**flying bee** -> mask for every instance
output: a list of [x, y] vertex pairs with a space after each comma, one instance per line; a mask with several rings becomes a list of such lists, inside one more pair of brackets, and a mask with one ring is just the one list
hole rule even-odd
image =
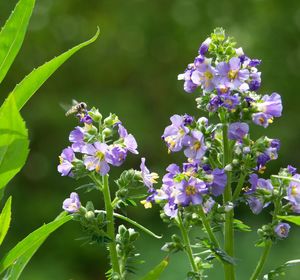
[[75, 100], [72, 101], [73, 104], [71, 108], [69, 108], [65, 114], [67, 116], [69, 116], [73, 114], [79, 115], [77, 114], [84, 114], [87, 108], [87, 104], [83, 102], [78, 102]]

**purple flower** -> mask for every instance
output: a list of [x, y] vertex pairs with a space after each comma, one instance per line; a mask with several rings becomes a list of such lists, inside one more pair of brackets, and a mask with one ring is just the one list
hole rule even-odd
[[228, 138], [232, 140], [238, 140], [242, 141], [244, 137], [248, 134], [249, 130], [249, 127], [247, 123], [237, 122], [230, 124], [228, 132]]
[[178, 80], [184, 80], [184, 89], [187, 93], [191, 93], [195, 91], [198, 86], [199, 85], [194, 84], [191, 79], [192, 72], [195, 70], [191, 69], [188, 69], [184, 72], [186, 73], [180, 74], [178, 76]]
[[76, 192], [72, 192], [70, 195], [70, 198], [68, 198], [64, 200], [62, 208], [66, 211], [70, 213], [74, 213], [78, 211], [80, 211], [79, 210], [81, 206], [80, 200], [78, 194]]
[[198, 51], [199, 55], [204, 56], [208, 50], [209, 48], [209, 46], [211, 42], [211, 38], [209, 36], [201, 45]]
[[261, 82], [261, 73], [259, 72], [255, 72], [250, 74], [250, 78], [249, 89], [252, 91], [256, 91], [260, 88]]
[[281, 96], [277, 93], [272, 93], [272, 95], [271, 96], [267, 95], [264, 95], [262, 99], [263, 102], [259, 103], [255, 103], [255, 105], [254, 105], [257, 109], [259, 111], [266, 114], [266, 115], [270, 115], [273, 117], [280, 117], [282, 113], [282, 108], [283, 110]]
[[73, 167], [72, 161], [73, 162], [75, 158], [75, 156], [74, 152], [71, 147], [69, 147], [64, 149], [59, 157], [60, 163], [57, 168], [58, 172], [61, 173], [61, 176], [72, 176], [71, 170]]
[[188, 176], [195, 176], [199, 169], [199, 164], [196, 162], [191, 163], [193, 162], [189, 163], [183, 163], [183, 173]]
[[127, 154], [127, 150], [118, 145], [112, 145], [114, 146], [110, 146], [106, 154], [106, 159], [108, 163], [114, 166], [118, 166], [122, 165], [126, 158]]
[[216, 203], [210, 196], [209, 199], [204, 202], [203, 207], [204, 212], [207, 214], [209, 213], [215, 204]]
[[163, 211], [164, 209], [164, 213], [168, 216], [172, 218], [176, 217], [178, 213], [178, 205], [169, 201], [164, 205]]
[[246, 199], [252, 212], [255, 214], [259, 214], [262, 210], [262, 209], [266, 207], [270, 204], [269, 202], [265, 203], [265, 200], [263, 196], [257, 191], [259, 190], [263, 190], [270, 193], [273, 191], [273, 187], [270, 180], [267, 180], [260, 178], [255, 174], [251, 174], [249, 177], [249, 181], [251, 184], [251, 189], [246, 192], [247, 197]]
[[84, 112], [86, 113], [81, 113], [77, 114], [77, 116], [79, 119], [81, 123], [91, 124], [93, 121], [91, 117], [89, 116], [88, 112]]
[[82, 153], [87, 154], [84, 158], [83, 162], [87, 169], [87, 170], [91, 171], [94, 170], [102, 175], [104, 175], [108, 173], [110, 169], [109, 164], [108, 166], [106, 154], [108, 152], [108, 148], [107, 144], [98, 142], [93, 143], [95, 144], [86, 144], [82, 149]]
[[191, 125], [193, 123], [194, 119], [193, 117], [187, 114], [186, 113], [183, 117], [183, 122], [185, 126], [187, 125]]
[[69, 136], [69, 141], [74, 144], [72, 144], [72, 148], [74, 152], [81, 152], [82, 147], [85, 145], [84, 138], [85, 132], [84, 134], [84, 129], [81, 127], [78, 126], [74, 128], [76, 129], [72, 131], [71, 132]]
[[180, 173], [180, 169], [178, 165], [174, 164], [170, 164], [167, 168], [168, 173], [164, 175], [163, 180], [162, 178], [163, 184], [170, 186], [174, 184], [174, 180], [173, 180], [176, 175]]
[[232, 95], [224, 94], [226, 95], [222, 95], [221, 97], [222, 103], [223, 101], [222, 106], [224, 107], [232, 110], [236, 108], [236, 106], [240, 104], [240, 99], [238, 95], [237, 94], [233, 95]]
[[202, 203], [202, 195], [208, 192], [205, 184], [202, 180], [192, 177], [187, 181], [185, 180], [181, 181], [180, 186], [179, 184], [178, 189], [180, 193], [176, 196], [175, 201], [176, 203], [185, 206], [189, 206], [187, 205], [192, 204], [197, 205]]
[[153, 184], [158, 182], [156, 181], [159, 177], [157, 173], [150, 173], [149, 169], [146, 167], [145, 162], [145, 158], [141, 158], [141, 164], [140, 166], [141, 170], [141, 174], [143, 181], [143, 182], [148, 188], [151, 193], [154, 189], [153, 188]]
[[[300, 203], [300, 183], [296, 181], [291, 181], [287, 190], [287, 198], [291, 203], [295, 205], [299, 205]], [[292, 178], [297, 179], [295, 180], [300, 180], [300, 176], [299, 174], [295, 174]]]
[[170, 119], [172, 123], [171, 125], [165, 128], [162, 138], [166, 143], [168, 147], [169, 151], [176, 152], [181, 150], [183, 145], [183, 140], [186, 136], [186, 135], [189, 131], [189, 130], [185, 125], [185, 119], [183, 116], [177, 115], [173, 115]]
[[215, 112], [219, 107], [222, 103], [222, 101], [220, 97], [221, 96], [213, 96], [209, 102], [209, 104], [207, 106], [207, 110], [210, 112]]
[[209, 64], [205, 62], [201, 64], [192, 72], [191, 77], [191, 79], [193, 83], [199, 86], [201, 85], [203, 89], [205, 92], [209, 92], [213, 90], [215, 86], [214, 83], [214, 79], [216, 72], [214, 68]]
[[269, 124], [273, 122], [273, 118], [272, 115], [267, 114], [263, 113], [256, 113], [252, 115], [252, 119], [255, 124], [262, 126], [266, 128]]
[[227, 176], [223, 169], [221, 169], [215, 168], [212, 173], [213, 179], [211, 185], [211, 192], [214, 196], [218, 196], [222, 194], [224, 191], [225, 187], [227, 183]]
[[223, 84], [230, 83], [230, 88], [233, 89], [237, 89], [245, 91], [249, 88], [245, 81], [248, 80], [249, 76], [249, 70], [247, 69], [241, 69], [241, 62], [239, 58], [235, 57], [234, 57], [230, 59], [228, 63], [224, 62], [221, 62], [216, 66], [217, 72], [220, 78], [219, 79], [219, 83]]
[[290, 225], [286, 223], [279, 223], [274, 229], [274, 231], [278, 237], [283, 238], [287, 238], [289, 233], [290, 227]]
[[264, 207], [264, 204], [261, 198], [258, 198], [254, 196], [249, 196], [247, 199], [248, 204], [250, 208], [254, 215], [255, 213], [256, 215], [260, 213]]
[[191, 136], [186, 136], [184, 140], [184, 144], [187, 146], [188, 146], [184, 151], [185, 156], [192, 159], [196, 160], [200, 160], [203, 156], [204, 155], [207, 148], [205, 145], [204, 141], [204, 137], [202, 133], [199, 131], [195, 131], [194, 129], [191, 133]]
[[134, 154], [138, 154], [137, 147], [137, 143], [133, 135], [132, 134], [128, 134], [127, 130], [120, 124], [118, 124], [118, 132], [120, 137], [123, 138], [124, 142], [124, 144], [127, 150]]
[[288, 165], [287, 168], [287, 170], [292, 176], [296, 174], [297, 170], [296, 168], [290, 165]]

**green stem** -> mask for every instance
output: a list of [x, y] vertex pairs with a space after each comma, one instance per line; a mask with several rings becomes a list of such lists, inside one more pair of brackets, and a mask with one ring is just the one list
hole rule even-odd
[[216, 248], [220, 248], [220, 247], [219, 243], [212, 230], [208, 220], [207, 219], [206, 214], [205, 214], [202, 206], [200, 206], [199, 214], [202, 221], [204, 227], [208, 235], [210, 240], [214, 246]]
[[239, 196], [241, 192], [245, 181], [246, 175], [247, 174], [241, 174], [240, 178], [239, 179], [238, 183], [233, 195], [232, 199], [233, 203]]
[[291, 181], [295, 182], [300, 183], [300, 180], [292, 177], [281, 176], [275, 175], [271, 175], [272, 177], [282, 179]]
[[266, 243], [262, 254], [256, 268], [251, 277], [250, 280], [257, 280], [261, 273], [268, 257], [272, 246], [272, 241], [270, 240], [266, 240]]
[[113, 212], [113, 208], [111, 202], [111, 198], [108, 179], [108, 175], [104, 175], [103, 178], [103, 191], [105, 206], [107, 222], [107, 233], [110, 239], [111, 239], [108, 245], [108, 246], [110, 257], [112, 267], [112, 271], [116, 273], [120, 274], [120, 270], [116, 248], [115, 233], [115, 229]]
[[177, 221], [178, 219], [178, 225], [180, 229], [182, 237], [184, 242], [185, 250], [189, 259], [190, 264], [192, 268], [193, 272], [198, 273], [199, 271], [194, 259], [189, 238], [188, 233], [186, 229], [183, 224], [180, 212], [178, 212]]
[[[164, 236], [161, 235], [158, 235], [154, 233], [153, 232], [142, 225], [131, 219], [118, 213], [115, 213], [114, 211], [113, 216], [115, 217], [123, 220], [133, 225], [146, 233], [155, 238], [160, 239]], [[106, 211], [100, 210], [95, 210], [95, 213], [105, 213], [106, 215]]]
[[[229, 256], [234, 257], [234, 234], [233, 221], [234, 213], [233, 209], [225, 213], [224, 237], [224, 243], [225, 251]], [[223, 124], [223, 167], [227, 166], [231, 161], [231, 153], [228, 140], [228, 124]], [[227, 185], [224, 192], [223, 197], [224, 205], [232, 201], [231, 177], [231, 173], [230, 170], [227, 174]], [[233, 264], [226, 263], [225, 265], [224, 263], [225, 280], [235, 280], [235, 268]]]

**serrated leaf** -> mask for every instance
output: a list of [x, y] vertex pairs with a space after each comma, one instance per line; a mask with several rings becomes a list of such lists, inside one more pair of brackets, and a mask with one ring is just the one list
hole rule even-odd
[[10, 16], [1, 30], [0, 35], [0, 83], [2, 82], [14, 60], [20, 49], [24, 39], [29, 21], [35, 4], [35, 0], [20, 0], [17, 4], [14, 10]]
[[296, 216], [290, 215], [292, 216], [276, 216], [280, 219], [293, 223], [299, 226], [300, 226], [300, 216]]
[[29, 148], [28, 132], [26, 128], [25, 124], [19, 112], [18, 111], [13, 97], [6, 100], [0, 109], [0, 176], [0, 189], [3, 189], [10, 180], [18, 173], [25, 163], [29, 152], [28, 146]]
[[3, 209], [0, 215], [0, 245], [1, 245], [6, 235], [10, 225], [11, 219], [11, 205], [12, 197], [10, 196], [7, 200]]
[[[21, 241], [13, 248], [1, 259], [0, 264], [0, 274], [2, 273], [12, 265], [20, 267], [14, 268], [22, 271], [29, 260], [35, 252], [41, 245], [49, 235], [61, 226], [72, 219], [71, 215], [66, 216], [65, 213], [63, 215], [51, 222], [42, 226], [28, 235], [28, 236]], [[15, 279], [14, 277], [10, 279]], [[17, 261], [20, 260], [20, 263]]]
[[163, 260], [155, 267], [143, 277], [142, 276], [141, 280], [155, 280], [159, 279], [160, 276], [163, 272], [169, 263], [168, 258], [166, 258]]
[[289, 267], [293, 266], [298, 265], [300, 264], [300, 259], [295, 259], [297, 260], [292, 260], [287, 262], [271, 271], [263, 276], [263, 280], [272, 280], [276, 277], [282, 276], [285, 275], [285, 270]]
[[97, 32], [91, 39], [80, 44], [47, 62], [36, 69], [35, 69], [18, 84], [16, 86], [12, 92], [10, 93], [9, 98], [14, 97], [18, 110], [20, 110], [32, 96], [43, 84], [60, 66], [74, 54], [81, 49], [86, 46], [94, 42], [98, 37], [100, 32], [98, 27]]

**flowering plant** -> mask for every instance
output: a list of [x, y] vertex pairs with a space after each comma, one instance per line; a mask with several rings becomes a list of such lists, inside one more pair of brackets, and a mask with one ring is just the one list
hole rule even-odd
[[[250, 227], [234, 217], [239, 205], [246, 204], [253, 214], [257, 215], [265, 208], [269, 210], [272, 220], [258, 229], [258, 240], [255, 246], [262, 247], [262, 255], [250, 278], [252, 280], [259, 279], [273, 243], [288, 237], [291, 223], [300, 225], [300, 217], [294, 214], [300, 213], [300, 176], [292, 165], [281, 169], [277, 175], [272, 175], [268, 180], [262, 177], [269, 161], [277, 159], [281, 141], [264, 136], [255, 140], [250, 137], [250, 123], [266, 128], [283, 112], [281, 96], [277, 92], [261, 95], [259, 91], [261, 83], [260, 60], [252, 59], [245, 55], [242, 48], [237, 48], [234, 39], [226, 36], [223, 28], [218, 28], [201, 44], [194, 62], [190, 63], [183, 74], [178, 75], [178, 79], [184, 81], [184, 90], [190, 94], [196, 92], [200, 94], [196, 97], [197, 107], [208, 114], [209, 119], [203, 116], [199, 118], [188, 115], [174, 115], [170, 118], [171, 123], [164, 131], [162, 138], [166, 145], [169, 153], [183, 151], [186, 161], [180, 165], [173, 163], [168, 166], [160, 187], [154, 187], [158, 178], [157, 173], [151, 173], [145, 165], [145, 158], [141, 160], [141, 169], [124, 171], [116, 183], [118, 188], [112, 200], [108, 182], [110, 167], [121, 165], [129, 153], [137, 154], [137, 144], [133, 136], [129, 134], [117, 116], [112, 114], [103, 120], [102, 116], [96, 108], [80, 110], [77, 115], [83, 126], [77, 126], [70, 134], [69, 138], [71, 145], [62, 151], [58, 170], [62, 176], [69, 176], [74, 178], [89, 177], [92, 183], [81, 187], [88, 190], [97, 189], [103, 193], [105, 210], [96, 210], [90, 201], [83, 207], [76, 192], [63, 202], [63, 208], [84, 226], [89, 242], [105, 242], [109, 250], [111, 266], [108, 277], [114, 279], [125, 279], [129, 271], [128, 264], [135, 255], [134, 241], [138, 235], [136, 231], [121, 225], [115, 230], [114, 218], [120, 218], [155, 237], [157, 236], [141, 225], [114, 211], [130, 205], [135, 205], [138, 199], [148, 209], [155, 203], [161, 206], [161, 218], [170, 226], [179, 227], [181, 237], [176, 234], [161, 248], [170, 254], [181, 250], [185, 252], [190, 264], [187, 274], [188, 279], [205, 279], [207, 269], [212, 267], [215, 261], [220, 262], [224, 268], [224, 277], [228, 280], [236, 279], [235, 268], [237, 264], [235, 256], [234, 231], [250, 231]], [[264, 275], [264, 279], [271, 279], [284, 272], [286, 267], [300, 262], [294, 259]], [[157, 279], [166, 263], [165, 259], [161, 265], [150, 272], [144, 279]], [[192, 228], [201, 228], [206, 236], [193, 241], [189, 236]], [[143, 185], [149, 194], [143, 199]], [[219, 240], [222, 235], [224, 242]]]

